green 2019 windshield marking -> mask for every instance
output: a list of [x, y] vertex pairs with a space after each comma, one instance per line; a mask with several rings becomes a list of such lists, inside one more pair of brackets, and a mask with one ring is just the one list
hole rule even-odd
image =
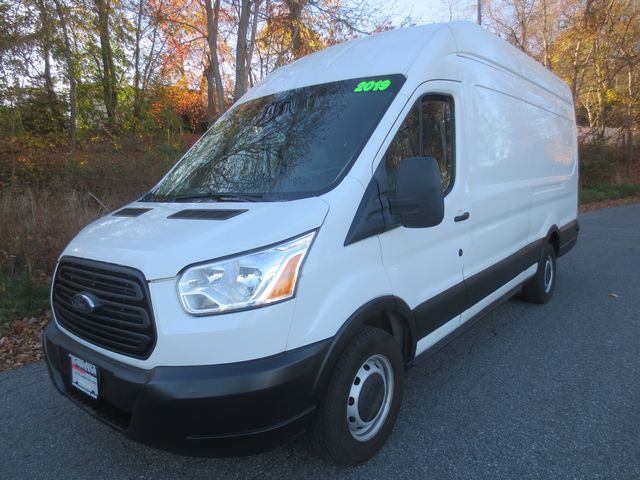
[[354, 90], [355, 93], [374, 91], [383, 91], [387, 89], [391, 84], [391, 80], [386, 79], [384, 80], [380, 80], [376, 81], [374, 80], [364, 81], [360, 82]]

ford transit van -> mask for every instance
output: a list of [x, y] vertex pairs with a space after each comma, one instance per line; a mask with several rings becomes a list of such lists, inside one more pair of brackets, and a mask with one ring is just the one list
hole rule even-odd
[[364, 38], [323, 50], [273, 72], [228, 110], [150, 192], [138, 200], [88, 225], [64, 250], [55, 270], [51, 298], [53, 318], [43, 334], [46, 359], [54, 385], [67, 397], [132, 440], [187, 455], [231, 455], [262, 451], [308, 429], [323, 453], [337, 463], [360, 464], [372, 456], [390, 436], [399, 408], [406, 369], [499, 303], [518, 293], [531, 302], [544, 303], [552, 297], [557, 277], [556, 260], [572, 248], [578, 235], [577, 210], [578, 165], [574, 108], [569, 87], [535, 61], [474, 24], [464, 22], [407, 28]]

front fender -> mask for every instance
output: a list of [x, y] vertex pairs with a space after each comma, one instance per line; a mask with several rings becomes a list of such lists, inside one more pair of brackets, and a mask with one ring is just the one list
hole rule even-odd
[[[410, 362], [415, 355], [417, 333], [414, 315], [406, 303], [400, 298], [390, 295], [375, 299], [363, 305], [354, 312], [344, 323], [333, 338], [322, 362], [313, 386], [313, 392], [316, 399], [323, 392], [329, 380], [338, 359], [351, 340], [357, 333], [359, 329], [369, 321], [382, 313], [389, 314], [402, 324], [406, 337], [404, 337], [404, 354], [406, 363]], [[394, 333], [396, 327], [392, 326]]]

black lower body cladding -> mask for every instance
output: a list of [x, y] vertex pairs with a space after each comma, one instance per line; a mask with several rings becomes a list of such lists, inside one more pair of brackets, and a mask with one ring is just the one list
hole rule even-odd
[[[314, 386], [331, 339], [262, 359], [230, 364], [203, 366], [161, 367], [145, 370], [126, 365], [88, 349], [65, 334], [52, 322], [46, 327], [43, 338], [46, 360], [53, 383], [60, 392], [91, 413], [123, 433], [127, 438], [161, 449], [187, 455], [225, 456], [257, 453], [281, 444], [306, 428], [314, 412], [316, 403]], [[95, 364], [98, 369], [99, 399], [95, 400], [71, 386], [69, 353]]]
[[580, 228], [578, 220], [577, 219], [560, 228], [559, 233], [559, 247], [558, 256], [562, 256], [567, 253], [575, 246]]
[[[428, 335], [454, 317], [460, 314], [509, 282], [522, 272], [539, 261], [545, 244], [550, 240], [548, 236], [529, 244], [507, 257], [478, 273], [451, 287], [419, 305], [414, 310], [418, 332], [418, 339]], [[579, 222], [575, 220], [557, 229], [558, 239], [558, 257], [567, 253], [576, 245], [579, 229]]]

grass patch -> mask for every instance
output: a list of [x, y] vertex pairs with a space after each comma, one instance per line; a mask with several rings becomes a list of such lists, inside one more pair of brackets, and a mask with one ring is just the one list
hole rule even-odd
[[27, 272], [23, 272], [19, 274], [11, 276], [4, 274], [0, 274], [0, 334], [8, 332], [16, 321], [26, 317], [30, 317], [42, 315], [49, 307], [49, 297], [50, 285], [48, 283], [39, 283], [33, 280]]
[[640, 196], [640, 185], [628, 184], [617, 185], [613, 184], [606, 184], [602, 185], [589, 187], [583, 187], [580, 192], [580, 203], [584, 204], [627, 197]]

